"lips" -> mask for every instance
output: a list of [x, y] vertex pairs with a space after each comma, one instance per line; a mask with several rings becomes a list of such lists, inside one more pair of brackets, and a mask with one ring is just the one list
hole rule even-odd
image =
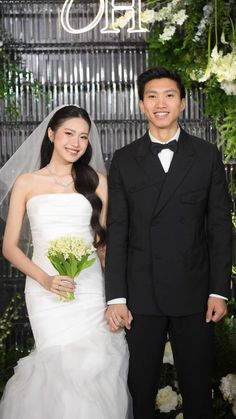
[[80, 152], [78, 151], [80, 150], [76, 149], [65, 147], [66, 151], [74, 155], [76, 155]]
[[155, 117], [164, 117], [168, 116], [168, 112], [156, 112], [154, 113]]

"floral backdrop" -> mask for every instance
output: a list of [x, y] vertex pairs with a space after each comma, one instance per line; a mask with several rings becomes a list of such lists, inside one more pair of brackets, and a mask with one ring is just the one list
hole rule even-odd
[[[235, 0], [214, 0], [210, 1], [198, 0], [177, 0], [167, 1], [147, 0], [142, 2], [143, 7], [141, 19], [149, 31], [147, 38], [149, 49], [150, 65], [159, 64], [171, 68], [179, 73], [187, 87], [201, 86], [205, 94], [205, 113], [210, 116], [219, 133], [218, 145], [223, 146], [225, 162], [236, 158], [236, 4]], [[117, 26], [124, 27], [131, 18], [131, 14], [129, 10], [116, 21]]]

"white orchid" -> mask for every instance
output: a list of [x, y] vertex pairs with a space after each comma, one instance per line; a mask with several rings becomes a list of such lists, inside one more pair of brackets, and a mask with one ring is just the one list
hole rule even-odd
[[227, 95], [235, 95], [236, 97], [236, 81], [232, 82], [228, 81], [223, 81], [222, 83], [221, 81], [221, 85], [220, 83], [222, 89], [224, 90]]
[[190, 76], [192, 80], [196, 80], [199, 82], [205, 82], [213, 75], [216, 77], [217, 81], [221, 84], [221, 88], [228, 94], [236, 95], [236, 52], [232, 52], [224, 55], [222, 50], [218, 51], [218, 47], [216, 45], [212, 51], [209, 61], [205, 70], [199, 69], [191, 72]]
[[122, 28], [124, 28], [130, 20], [131, 19], [133, 15], [133, 11], [131, 10], [127, 11], [126, 10], [125, 14], [116, 19], [115, 24], [115, 26]]
[[236, 53], [234, 52], [229, 53], [225, 55], [220, 51], [218, 58], [214, 59], [212, 62], [212, 73], [214, 73], [215, 74], [218, 81], [221, 82], [227, 81], [231, 82], [236, 81]]
[[187, 16], [186, 11], [185, 9], [181, 9], [181, 10], [174, 14], [173, 15], [171, 21], [172, 24], [176, 24], [180, 26], [182, 26], [186, 19], [187, 19], [188, 15]]
[[177, 27], [169, 25], [171, 26], [165, 26], [163, 33], [159, 36], [161, 37], [159, 37], [160, 41], [164, 42], [171, 39], [173, 36], [176, 30], [176, 28]]
[[151, 23], [155, 22], [157, 13], [152, 9], [148, 9], [144, 10], [141, 14], [141, 21], [144, 23]]

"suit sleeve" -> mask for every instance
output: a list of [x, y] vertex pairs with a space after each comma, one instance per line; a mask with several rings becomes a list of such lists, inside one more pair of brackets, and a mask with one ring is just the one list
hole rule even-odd
[[216, 146], [215, 148], [214, 159], [208, 203], [207, 232], [208, 245], [210, 264], [210, 294], [218, 294], [228, 298], [230, 293], [230, 283], [232, 264], [232, 223], [230, 211], [230, 201], [226, 181], [224, 165], [223, 164], [220, 153]]
[[108, 301], [117, 298], [127, 298], [126, 274], [127, 260], [127, 245], [128, 239], [129, 219], [128, 204], [125, 190], [119, 168], [117, 152], [115, 152], [111, 165], [108, 180], [108, 222], [107, 220], [108, 237], [106, 257], [105, 279], [106, 299]]

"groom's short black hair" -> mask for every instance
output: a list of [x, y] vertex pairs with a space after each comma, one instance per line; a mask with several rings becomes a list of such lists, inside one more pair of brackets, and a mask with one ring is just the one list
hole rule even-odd
[[185, 96], [185, 88], [183, 83], [179, 75], [171, 70], [168, 69], [164, 67], [158, 66], [159, 67], [152, 68], [145, 71], [141, 74], [139, 76], [137, 81], [139, 98], [141, 100], [143, 100], [145, 85], [150, 81], [154, 79], [168, 78], [175, 81], [179, 90], [181, 99], [186, 97]]

